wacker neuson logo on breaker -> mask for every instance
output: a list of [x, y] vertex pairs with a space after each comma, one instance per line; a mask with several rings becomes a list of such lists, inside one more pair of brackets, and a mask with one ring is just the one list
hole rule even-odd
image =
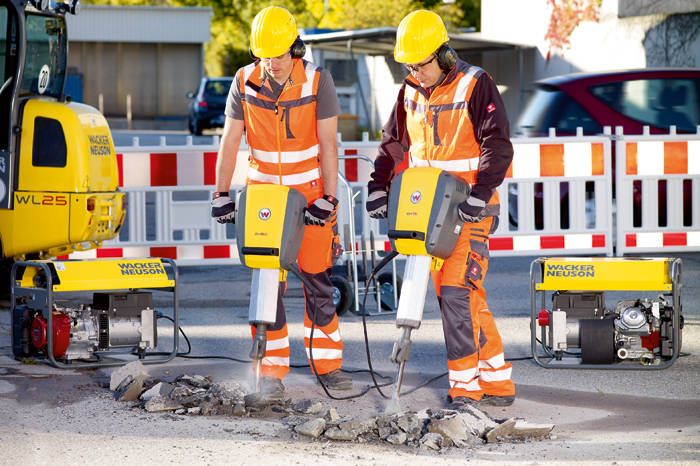
[[595, 269], [593, 265], [573, 264], [546, 264], [545, 277], [558, 277], [581, 278], [591, 278], [595, 277]]

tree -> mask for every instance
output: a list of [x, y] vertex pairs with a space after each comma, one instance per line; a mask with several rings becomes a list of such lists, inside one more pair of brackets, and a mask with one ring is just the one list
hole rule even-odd
[[552, 10], [548, 29], [545, 35], [545, 39], [549, 42], [549, 49], [547, 55], [548, 61], [552, 52], [558, 50], [562, 51], [570, 46], [569, 38], [577, 26], [583, 21], [599, 21], [599, 16], [600, 0], [549, 0]]
[[232, 75], [237, 69], [250, 61], [248, 50], [250, 30], [250, 25], [257, 12], [270, 5], [284, 6], [295, 16], [299, 28], [323, 27], [327, 28], [348, 29], [368, 28], [385, 26], [396, 27], [402, 18], [411, 11], [418, 8], [427, 8], [437, 12], [445, 21], [449, 30], [472, 26], [478, 27], [480, 14], [480, 0], [457, 0], [453, 3], [445, 3], [441, 0], [429, 0], [425, 1], [411, 0], [267, 0], [261, 2], [253, 0], [86, 0], [87, 3], [115, 5], [163, 5], [197, 7], [211, 7], [213, 11], [211, 27], [211, 40], [205, 47], [205, 66], [208, 76]]

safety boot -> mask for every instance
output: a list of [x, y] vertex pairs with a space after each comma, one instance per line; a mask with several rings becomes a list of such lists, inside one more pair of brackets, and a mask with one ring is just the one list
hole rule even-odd
[[448, 396], [449, 405], [448, 406], [449, 409], [460, 412], [467, 410], [471, 406], [476, 407], [480, 403], [476, 400], [468, 397], [463, 396], [459, 396], [452, 398]]
[[352, 378], [348, 375], [344, 373], [339, 369], [338, 369], [326, 374], [319, 374], [319, 378], [324, 385], [329, 389], [336, 390], [348, 390], [352, 389]]
[[500, 396], [484, 394], [482, 398], [479, 402], [480, 405], [485, 406], [496, 406], [503, 407], [512, 405], [516, 396]]

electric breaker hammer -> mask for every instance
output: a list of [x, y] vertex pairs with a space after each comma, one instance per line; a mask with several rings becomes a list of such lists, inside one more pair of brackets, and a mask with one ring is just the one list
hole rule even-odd
[[388, 206], [389, 237], [393, 250], [407, 257], [396, 320], [396, 325], [401, 331], [401, 336], [394, 344], [390, 358], [398, 367], [393, 400], [397, 409], [404, 371], [410, 352], [412, 331], [419, 328], [422, 322], [426, 293], [431, 270], [439, 270], [445, 258], [450, 256], [456, 244], [463, 226], [458, 216], [458, 205], [468, 197], [469, 187], [465, 182], [442, 170], [430, 167], [408, 168], [396, 177], [391, 184]]
[[239, 208], [236, 214], [236, 236], [239, 255], [242, 263], [253, 270], [249, 311], [249, 321], [256, 329], [250, 356], [253, 361], [254, 379], [254, 392], [259, 392], [262, 361], [266, 350], [266, 331], [268, 326], [274, 324], [276, 320], [279, 284], [281, 273], [285, 274], [295, 262], [301, 245], [304, 225], [303, 216], [306, 200], [299, 191], [285, 186], [268, 184], [248, 185], [240, 195]]

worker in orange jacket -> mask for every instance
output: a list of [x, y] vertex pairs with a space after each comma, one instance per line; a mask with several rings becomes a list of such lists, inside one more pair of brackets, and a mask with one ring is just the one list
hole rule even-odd
[[383, 130], [383, 136], [368, 186], [367, 211], [372, 218], [386, 218], [389, 186], [396, 166], [408, 151], [412, 167], [431, 166], [447, 171], [468, 183], [471, 189], [469, 198], [459, 206], [459, 214], [464, 226], [452, 255], [446, 259], [441, 269], [432, 275], [440, 304], [447, 354], [450, 386], [448, 398], [454, 408], [459, 409], [476, 402], [504, 406], [512, 404], [516, 390], [511, 379], [511, 365], [504, 360], [502, 341], [488, 307], [483, 283], [489, 264], [488, 238], [498, 225], [499, 202], [496, 189], [502, 182], [512, 159], [513, 151], [509, 136], [509, 125], [502, 100], [494, 82], [481, 68], [462, 61], [448, 44], [448, 33], [441, 18], [432, 11], [418, 10], [407, 15], [398, 26], [394, 57], [397, 62], [404, 64], [409, 73], [400, 90], [392, 113]]
[[[237, 71], [228, 98], [225, 112], [226, 118], [216, 164], [216, 187], [211, 206], [211, 215], [221, 223], [234, 221], [235, 201], [228, 195], [241, 139], [245, 130], [250, 153], [247, 180], [247, 184], [268, 183], [288, 186], [301, 192], [307, 200], [303, 238], [298, 258], [299, 269], [304, 277], [305, 313], [304, 321], [305, 335], [304, 341], [308, 358], [312, 319], [315, 324], [313, 344], [313, 357], [315, 368], [326, 386], [333, 389], [351, 389], [352, 380], [341, 371], [343, 343], [338, 327], [338, 320], [332, 298], [332, 285], [330, 279], [333, 233], [338, 202], [335, 197], [338, 172], [336, 133], [339, 105], [333, 81], [329, 72], [303, 59], [305, 47], [298, 34], [294, 16], [284, 8], [272, 6], [260, 11], [254, 19], [251, 28], [250, 49], [255, 61]], [[281, 381], [288, 372], [290, 352], [285, 312], [281, 298], [285, 287], [280, 287], [276, 322], [268, 329], [266, 351], [262, 363], [262, 391], [272, 397], [283, 393], [284, 387]]]

